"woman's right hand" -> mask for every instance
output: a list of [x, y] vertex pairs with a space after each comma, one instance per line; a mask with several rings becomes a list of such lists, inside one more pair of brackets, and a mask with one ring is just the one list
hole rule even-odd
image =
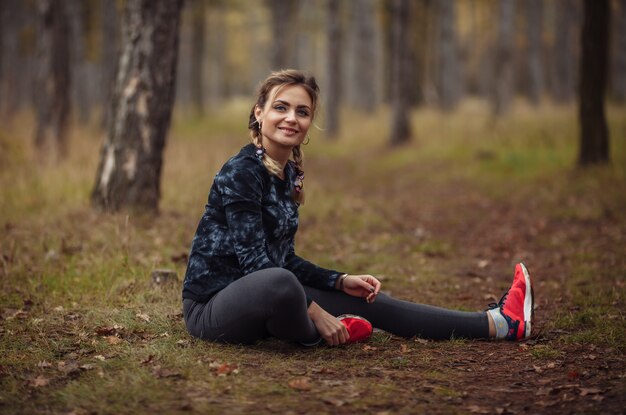
[[314, 302], [312, 302], [308, 309], [308, 313], [322, 338], [330, 345], [338, 345], [346, 343], [349, 338], [349, 334], [345, 325], [341, 323], [338, 319], [327, 312]]

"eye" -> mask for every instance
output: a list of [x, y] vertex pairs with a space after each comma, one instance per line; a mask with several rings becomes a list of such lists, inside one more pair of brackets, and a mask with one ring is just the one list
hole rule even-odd
[[299, 116], [308, 117], [309, 115], [309, 111], [305, 109], [299, 109], [297, 112]]
[[274, 106], [274, 109], [278, 111], [282, 111], [281, 112], [286, 110], [286, 106], [282, 105], [283, 104], [279, 104]]

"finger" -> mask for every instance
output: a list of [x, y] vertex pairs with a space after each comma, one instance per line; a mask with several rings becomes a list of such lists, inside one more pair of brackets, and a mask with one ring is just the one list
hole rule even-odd
[[340, 340], [340, 344], [342, 344], [346, 343], [349, 339], [350, 337], [349, 332], [348, 332], [346, 327], [342, 324], [341, 325], [342, 326], [341, 328], [339, 336]]

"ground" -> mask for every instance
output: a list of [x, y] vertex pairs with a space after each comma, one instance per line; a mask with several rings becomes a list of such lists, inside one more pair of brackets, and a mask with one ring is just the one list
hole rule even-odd
[[[519, 108], [505, 119], [493, 120], [481, 105], [469, 103], [451, 115], [422, 109], [413, 114], [414, 140], [406, 146], [390, 149], [386, 144], [387, 112], [370, 115], [344, 114], [344, 133], [332, 143], [318, 130], [305, 150], [307, 203], [302, 207], [297, 247], [301, 255], [329, 268], [380, 276], [384, 291], [401, 298], [463, 310], [480, 310], [499, 299], [511, 282], [514, 263], [524, 260], [533, 276], [536, 300], [533, 337], [522, 342], [404, 339], [379, 331], [366, 343], [337, 347], [306, 348], [272, 339], [250, 346], [212, 344], [189, 337], [185, 330], [180, 307], [180, 288], [188, 249], [213, 176], [223, 161], [245, 143], [245, 107], [235, 104], [201, 120], [176, 117], [165, 155], [160, 215], [152, 217], [135, 213], [101, 214], [88, 205], [101, 136], [95, 127], [75, 127], [70, 159], [59, 164], [41, 163], [28, 144], [29, 115], [14, 120], [0, 134], [0, 412], [45, 414], [138, 413], [432, 413], [437, 414], [622, 413], [626, 400], [626, 328], [624, 310], [626, 261], [626, 109], [611, 107], [612, 164], [583, 170], [575, 169], [577, 130], [574, 108]], [[160, 267], [177, 271], [177, 282], [152, 284], [149, 273]]]

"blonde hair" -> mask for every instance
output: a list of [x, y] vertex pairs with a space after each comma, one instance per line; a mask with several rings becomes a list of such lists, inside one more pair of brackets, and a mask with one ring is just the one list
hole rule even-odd
[[[273, 72], [263, 81], [260, 84], [256, 102], [250, 112], [248, 128], [252, 142], [256, 147], [261, 147], [262, 134], [261, 133], [261, 125], [256, 118], [255, 113], [256, 108], [264, 108], [269, 99], [270, 92], [279, 86], [275, 92], [276, 95], [281, 87], [297, 85], [303, 87], [311, 99], [313, 113], [315, 113], [319, 92], [319, 88], [314, 77], [306, 74], [302, 71], [291, 69]], [[269, 172], [274, 175], [280, 176], [282, 172], [282, 166], [266, 154], [263, 154], [262, 161]], [[292, 151], [292, 157], [298, 171], [303, 172], [303, 153], [300, 145], [296, 145]], [[299, 192], [294, 192], [294, 200], [300, 204], [304, 203], [304, 189]]]

